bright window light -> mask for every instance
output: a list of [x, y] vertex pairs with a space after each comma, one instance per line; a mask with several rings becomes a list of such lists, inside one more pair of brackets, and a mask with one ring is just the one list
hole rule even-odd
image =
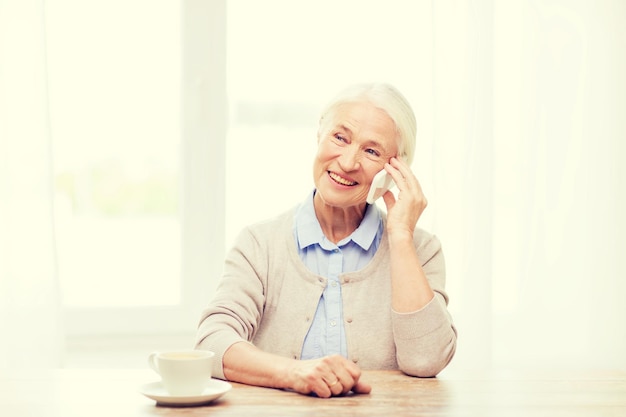
[[55, 172], [55, 201], [58, 259], [64, 306], [69, 307], [105, 307], [167, 305], [178, 304], [180, 297], [179, 153], [180, 137], [180, 11], [178, 2], [127, 1], [85, 2], [65, 0], [46, 1], [47, 38], [51, 121]]

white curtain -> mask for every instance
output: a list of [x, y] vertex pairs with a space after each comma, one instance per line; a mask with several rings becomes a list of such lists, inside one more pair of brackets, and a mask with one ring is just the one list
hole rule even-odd
[[[501, 34], [495, 49], [497, 75], [494, 93], [494, 131], [497, 139], [495, 148], [494, 197], [500, 206], [494, 219], [494, 289], [501, 283], [506, 290], [493, 292], [500, 297], [494, 300], [494, 335], [507, 334], [494, 347], [495, 361], [505, 358], [523, 365], [567, 366], [626, 369], [626, 304], [622, 301], [626, 291], [626, 266], [619, 260], [626, 252], [625, 188], [626, 87], [626, 3], [620, 0], [584, 1], [563, 1], [517, 3], [515, 7], [496, 9], [496, 16], [513, 24], [496, 26], [495, 35]], [[515, 347], [514, 356], [509, 353]]]
[[435, 228], [446, 248], [452, 311], [460, 331], [456, 365], [463, 368], [626, 368], [626, 267], [621, 259], [626, 253], [626, 151], [626, 3], [620, 0], [494, 1], [443, 1], [433, 2], [433, 147]]
[[42, 0], [0, 0], [0, 335], [0, 370], [40, 367], [56, 367], [61, 364], [62, 338], [54, 243], [51, 145], [47, 102], [44, 9]]

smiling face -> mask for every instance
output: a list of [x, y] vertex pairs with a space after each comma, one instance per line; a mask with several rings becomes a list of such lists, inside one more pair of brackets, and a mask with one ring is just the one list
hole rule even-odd
[[317, 191], [316, 198], [321, 198], [326, 205], [338, 208], [347, 208], [364, 204], [373, 178], [398, 151], [396, 126], [387, 113], [368, 102], [343, 103], [327, 116], [320, 127], [318, 141], [318, 149], [314, 163], [314, 180]]

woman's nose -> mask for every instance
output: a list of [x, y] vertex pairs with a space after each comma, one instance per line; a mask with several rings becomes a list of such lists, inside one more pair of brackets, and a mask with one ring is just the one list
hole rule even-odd
[[360, 164], [360, 157], [357, 150], [350, 149], [346, 149], [339, 158], [339, 162], [342, 169], [347, 172], [355, 170], [359, 168]]

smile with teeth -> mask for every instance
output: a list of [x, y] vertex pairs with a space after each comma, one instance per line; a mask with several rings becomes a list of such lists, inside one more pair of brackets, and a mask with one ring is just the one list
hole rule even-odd
[[342, 185], [349, 186], [353, 186], [358, 184], [357, 182], [349, 181], [344, 178], [333, 172], [329, 171], [328, 173], [331, 179], [332, 179], [336, 182]]

